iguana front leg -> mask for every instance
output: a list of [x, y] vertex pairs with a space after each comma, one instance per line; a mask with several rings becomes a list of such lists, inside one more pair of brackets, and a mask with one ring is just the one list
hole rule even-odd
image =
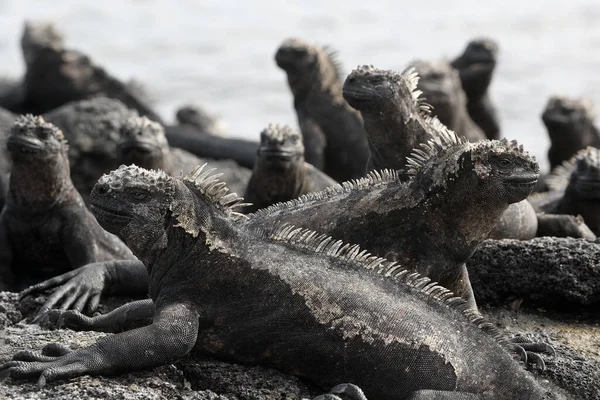
[[109, 336], [103, 338], [93, 345], [55, 358], [48, 357], [47, 361], [10, 361], [0, 367], [0, 376], [9, 376], [16, 379], [25, 378], [38, 378], [38, 386], [43, 387], [47, 381], [53, 381], [87, 374], [92, 375], [110, 375], [122, 372], [154, 367], [170, 363], [181, 358], [191, 351], [196, 342], [199, 324], [197, 311], [190, 304], [170, 304], [162, 306], [158, 309], [153, 323], [148, 326]]
[[[420, 390], [413, 393], [406, 400], [477, 400], [482, 398], [479, 395], [462, 392], [455, 392], [432, 390]], [[367, 400], [367, 398], [358, 386], [351, 384], [340, 384], [331, 389], [330, 393], [313, 398], [313, 400]]]
[[67, 311], [57, 310], [51, 310], [37, 317], [33, 322], [45, 327], [50, 327], [58, 329], [63, 328], [68, 328], [74, 330], [88, 330], [102, 332], [115, 333], [124, 331], [151, 324], [155, 311], [155, 307], [152, 299], [146, 299], [125, 304], [108, 313], [94, 317], [90, 317], [85, 315], [80, 312], [71, 310]]
[[581, 238], [591, 240], [595, 240], [596, 236], [586, 224], [581, 216], [576, 216], [564, 214], [550, 214], [538, 213], [538, 228], [536, 236], [540, 237], [545, 236], [566, 237]]
[[56, 288], [41, 308], [38, 315], [42, 314], [47, 311], [60, 305], [60, 309], [64, 310], [71, 308], [76, 311], [82, 311], [86, 306], [89, 313], [94, 312], [98, 306], [102, 294], [125, 294], [131, 296], [144, 296], [148, 291], [148, 275], [145, 267], [140, 260], [119, 260], [93, 263], [42, 282], [28, 288], [20, 293], [21, 299], [29, 295], [39, 293], [51, 289]]
[[78, 209], [68, 209], [63, 214], [61, 219], [62, 227], [60, 231], [60, 237], [65, 253], [71, 264], [71, 268], [75, 269], [85, 265], [99, 261], [98, 257], [99, 249], [95, 239], [95, 236], [86, 220], [80, 215], [86, 210]]

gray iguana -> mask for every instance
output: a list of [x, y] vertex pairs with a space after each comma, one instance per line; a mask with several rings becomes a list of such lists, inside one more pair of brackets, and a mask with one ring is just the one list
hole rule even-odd
[[[371, 153], [370, 168], [377, 169], [389, 168], [396, 169], [404, 168], [408, 155], [422, 143], [426, 142], [430, 136], [434, 137], [447, 129], [436, 117], [431, 115], [431, 108], [422, 97], [422, 93], [418, 88], [419, 76], [413, 67], [409, 67], [401, 73], [389, 70], [383, 70], [364, 65], [354, 69], [344, 82], [343, 93], [350, 105], [361, 112], [368, 137]], [[549, 216], [537, 214], [527, 199], [510, 205], [490, 234], [491, 238], [500, 239], [504, 238], [529, 239], [542, 234], [549, 234], [557, 236], [571, 235], [577, 237], [592, 238], [572, 216]], [[399, 176], [403, 179], [409, 179], [405, 169]]]
[[596, 235], [600, 235], [600, 150], [593, 147], [588, 147], [578, 152], [569, 160], [554, 169], [552, 173], [547, 177], [546, 183], [551, 191], [533, 194], [529, 199], [536, 211], [551, 214], [568, 214], [582, 217], [584, 222]]
[[211, 114], [201, 107], [195, 104], [188, 104], [178, 108], [176, 112], [176, 119], [178, 124], [182, 125], [186, 125], [197, 128], [199, 130], [198, 134], [207, 134], [215, 136], [227, 136], [226, 124], [221, 119], [216, 116]]
[[467, 98], [461, 84], [459, 73], [451, 66], [447, 60], [428, 61], [422, 60], [414, 60], [410, 64], [416, 71], [420, 77], [417, 88], [424, 93], [423, 95], [428, 104], [432, 106], [432, 111], [439, 119], [444, 124], [450, 129], [464, 136], [471, 141], [475, 141], [485, 139], [486, 135], [482, 130], [471, 118], [467, 110]]
[[[402, 182], [397, 171], [390, 170], [374, 171], [366, 177], [302, 196], [296, 199], [259, 210], [244, 223], [260, 229], [278, 223], [288, 223], [306, 228], [318, 226], [320, 231], [344, 242], [357, 244], [374, 254], [398, 261], [408, 268], [431, 278], [466, 299], [472, 308], [476, 308], [465, 264], [480, 242], [486, 238], [509, 205], [527, 197], [535, 185], [538, 175], [538, 164], [514, 141], [483, 141], [474, 144], [446, 129], [413, 152], [409, 159], [411, 180]], [[31, 288], [27, 294], [63, 284], [62, 291], [74, 290], [82, 284], [90, 290], [105, 290], [102, 286], [94, 286], [98, 275], [105, 276], [104, 268], [98, 268], [95, 272], [87, 270], [65, 275]], [[128, 282], [111, 282], [126, 292]], [[138, 265], [139, 282], [143, 279], [144, 269]]]
[[6, 148], [6, 140], [9, 134], [10, 128], [16, 117], [14, 114], [0, 107], [0, 212], [4, 205], [9, 183], [9, 174], [11, 167], [10, 157]]
[[302, 195], [318, 191], [337, 184], [337, 182], [310, 164], [304, 161], [304, 149], [301, 133], [286, 125], [270, 124], [261, 133], [260, 145], [257, 151], [257, 161], [254, 166], [253, 171], [244, 195], [245, 200], [252, 204], [244, 208], [244, 212], [252, 212], [279, 202], [292, 200]]
[[50, 381], [83, 375], [116, 374], [170, 363], [194, 352], [237, 362], [259, 364], [302, 377], [325, 389], [343, 381], [358, 385], [367, 396], [376, 399], [557, 399], [514, 360], [508, 349], [523, 357], [524, 349], [505, 340], [504, 335], [450, 291], [396, 263], [373, 256], [360, 248], [309, 230], [283, 225], [273, 229], [253, 228], [243, 223], [243, 217], [233, 209], [242, 199], [228, 194], [225, 185], [199, 167], [182, 181], [158, 172], [123, 166], [100, 179], [92, 194], [92, 211], [103, 227], [122, 238], [148, 268], [150, 299], [127, 304], [102, 318], [111, 320], [114, 330], [120, 330], [129, 317], [153, 316], [152, 324], [103, 338], [91, 346], [53, 356], [24, 351], [0, 367], [2, 374], [17, 378], [37, 378], [40, 386]]
[[484, 132], [488, 139], [500, 139], [500, 125], [496, 109], [490, 99], [488, 90], [493, 76], [497, 61], [499, 44], [494, 40], [489, 38], [475, 38], [468, 43], [463, 53], [450, 62], [453, 67], [458, 70], [462, 86], [467, 98], [467, 109], [470, 117]]
[[[4, 290], [18, 290], [66, 271], [99, 261], [119, 259], [135, 259], [130, 250], [118, 238], [102, 229], [86, 207], [70, 180], [66, 141], [60, 130], [40, 117], [27, 115], [16, 118], [7, 140], [7, 147], [13, 162], [6, 205], [0, 214], [0, 286]], [[63, 307], [73, 306], [81, 310], [87, 302], [67, 303]], [[97, 304], [100, 294], [92, 292], [90, 302]]]
[[369, 148], [360, 113], [350, 107], [342, 95], [342, 86], [340, 69], [334, 54], [331, 50], [307, 43], [295, 38], [289, 38], [281, 44], [275, 55], [276, 64], [286, 72], [289, 86], [294, 98], [294, 105], [303, 137], [305, 149], [305, 158], [307, 162], [322, 170], [336, 181], [340, 182], [364, 176], [369, 155]]
[[118, 165], [128, 165], [133, 164], [148, 169], [160, 169], [172, 176], [177, 176], [182, 173], [186, 174], [198, 165], [208, 162], [211, 167], [216, 167], [223, 174], [221, 178], [233, 192], [243, 193], [251, 176], [251, 170], [238, 166], [233, 160], [204, 160], [184, 150], [170, 147], [167, 140], [163, 126], [145, 117], [131, 116], [123, 122], [119, 131], [120, 137], [116, 144], [116, 156]]
[[548, 153], [548, 157], [552, 170], [563, 162], [568, 160], [576, 154], [579, 150], [584, 150], [587, 146], [600, 147], [600, 133], [594, 123], [595, 118], [595, 114], [593, 110], [593, 104], [589, 99], [579, 98], [570, 98], [562, 96], [554, 96], [550, 97], [542, 114], [542, 120], [547, 129], [551, 144]]

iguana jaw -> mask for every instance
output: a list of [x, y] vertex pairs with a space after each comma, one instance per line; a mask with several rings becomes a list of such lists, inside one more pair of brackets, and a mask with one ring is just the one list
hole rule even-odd
[[7, 141], [6, 145], [8, 150], [13, 157], [19, 154], [28, 155], [39, 154], [44, 152], [45, 148], [44, 143], [40, 140], [36, 138], [30, 137], [20, 136], [14, 135], [10, 135]]

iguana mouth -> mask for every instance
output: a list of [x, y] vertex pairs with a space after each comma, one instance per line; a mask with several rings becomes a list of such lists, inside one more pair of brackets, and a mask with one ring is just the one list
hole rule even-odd
[[261, 155], [270, 160], [278, 159], [285, 160], [289, 160], [298, 156], [298, 153], [293, 152], [289, 151], [285, 151], [269, 149], [261, 149], [260, 152]]
[[527, 187], [534, 187], [537, 183], [539, 176], [536, 174], [531, 174], [527, 175], [513, 176], [506, 178], [506, 182], [510, 185], [514, 187], [524, 188]]
[[95, 217], [104, 220], [109, 220], [115, 222], [115, 220], [119, 220], [124, 222], [128, 222], [134, 218], [128, 213], [118, 210], [96, 204], [91, 204], [91, 210]]
[[572, 119], [567, 115], [560, 113], [555, 113], [551, 114], [546, 114], [544, 117], [545, 121], [553, 123], [561, 124], [565, 124], [573, 122], [572, 121]]
[[15, 152], [32, 153], [39, 153], [43, 151], [45, 147], [42, 141], [38, 139], [21, 136], [13, 136], [8, 137], [7, 144], [7, 148], [10, 152], [17, 151]]

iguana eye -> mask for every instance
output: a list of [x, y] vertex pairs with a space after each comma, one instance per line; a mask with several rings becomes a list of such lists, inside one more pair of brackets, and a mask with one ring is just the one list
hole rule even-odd
[[148, 199], [148, 193], [141, 191], [136, 191], [132, 193], [131, 192], [131, 197], [136, 200], [145, 200], [147, 197]]
[[506, 158], [502, 158], [497, 161], [498, 165], [502, 168], [507, 168], [511, 166], [512, 165], [512, 161], [510, 159]]

